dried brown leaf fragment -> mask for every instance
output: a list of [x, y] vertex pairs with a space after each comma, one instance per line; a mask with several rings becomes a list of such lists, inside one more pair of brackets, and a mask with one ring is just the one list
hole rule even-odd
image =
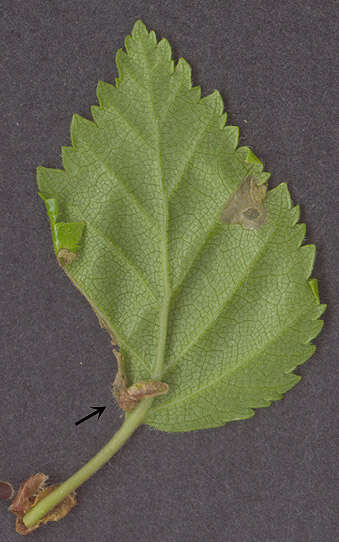
[[9, 482], [5, 481], [0, 481], [0, 500], [11, 500], [15, 492], [13, 486]]
[[32, 503], [35, 495], [36, 495], [44, 488], [46, 483], [48, 479], [48, 476], [42, 473], [38, 473], [33, 475], [26, 480], [21, 484], [15, 497], [12, 503], [9, 508], [10, 511], [17, 515], [24, 514], [32, 507]]
[[59, 485], [46, 486], [48, 476], [42, 473], [37, 473], [26, 480], [21, 484], [17, 493], [9, 509], [12, 512], [17, 516], [16, 523], [16, 531], [18, 534], [27, 535], [36, 529], [41, 525], [51, 521], [58, 521], [67, 515], [77, 502], [76, 497], [74, 492], [66, 497], [39, 521], [33, 527], [27, 528], [23, 521], [24, 515], [40, 501], [55, 489]]

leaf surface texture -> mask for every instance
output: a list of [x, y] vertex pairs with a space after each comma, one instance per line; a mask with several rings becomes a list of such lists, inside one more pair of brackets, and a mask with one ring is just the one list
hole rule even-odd
[[125, 42], [126, 52], [120, 50], [117, 55], [119, 74], [115, 86], [100, 81], [97, 92], [99, 104], [91, 109], [93, 121], [74, 115], [71, 128], [72, 147], [63, 148], [63, 170], [38, 167], [38, 184], [44, 198], [58, 201], [58, 220], [72, 224], [86, 224], [77, 259], [65, 267], [65, 271], [91, 304], [121, 348], [129, 383], [147, 379], [160, 379], [169, 384], [169, 394], [154, 400], [145, 423], [165, 431], [184, 431], [218, 426], [232, 420], [251, 417], [254, 408], [267, 406], [296, 384], [300, 378], [293, 373], [296, 366], [306, 361], [315, 349], [310, 342], [320, 331], [322, 322], [318, 319], [325, 307], [319, 303], [314, 281], [309, 281], [315, 254], [314, 246], [301, 246], [305, 236], [305, 226], [298, 223], [299, 209], [293, 206], [285, 183], [267, 192], [264, 203], [266, 219], [263, 225], [253, 230], [238, 224], [226, 224], [221, 219], [223, 209], [245, 179], [254, 176], [259, 186], [269, 178], [261, 163], [247, 147], [237, 148], [238, 128], [227, 125], [222, 99], [218, 91], [201, 99], [200, 87], [192, 87], [190, 66], [182, 58], [174, 65], [169, 42], [160, 40], [138, 20]]

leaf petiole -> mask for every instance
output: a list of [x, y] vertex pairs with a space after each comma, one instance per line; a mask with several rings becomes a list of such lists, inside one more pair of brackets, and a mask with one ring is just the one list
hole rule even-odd
[[153, 398], [147, 398], [142, 400], [134, 410], [126, 416], [125, 420], [121, 427], [112, 438], [90, 461], [43, 499], [27, 513], [23, 516], [23, 521], [26, 527], [31, 527], [36, 523], [59, 503], [68, 495], [79, 487], [105, 464], [109, 461], [112, 457], [125, 443], [136, 430], [143, 422], [147, 412], [153, 402]]

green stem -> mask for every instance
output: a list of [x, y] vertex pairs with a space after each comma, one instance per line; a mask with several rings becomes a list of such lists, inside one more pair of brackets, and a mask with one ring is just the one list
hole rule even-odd
[[152, 403], [152, 399], [144, 399], [131, 413], [127, 415], [125, 420], [121, 427], [113, 437], [89, 462], [42, 500], [35, 506], [24, 516], [23, 520], [26, 527], [31, 527], [36, 523], [60, 502], [68, 495], [80, 486], [106, 463], [110, 460], [113, 455], [122, 447], [129, 438], [142, 423]]

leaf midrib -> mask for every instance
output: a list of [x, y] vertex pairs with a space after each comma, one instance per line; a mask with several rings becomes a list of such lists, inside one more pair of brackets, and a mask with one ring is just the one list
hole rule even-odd
[[270, 244], [272, 238], [276, 232], [277, 228], [276, 223], [275, 226], [272, 230], [266, 242], [255, 257], [247, 268], [243, 276], [234, 290], [232, 291], [230, 296], [226, 298], [219, 308], [216, 315], [211, 319], [209, 323], [200, 329], [198, 333], [187, 346], [183, 348], [178, 356], [165, 370], [164, 375], [174, 368], [185, 355], [188, 352], [215, 323], [218, 319], [221, 314], [237, 293], [245, 282], [248, 277], [258, 263], [262, 258]]
[[159, 120], [156, 114], [154, 101], [152, 91], [152, 81], [150, 75], [151, 71], [146, 52], [144, 53], [145, 60], [149, 84], [148, 85], [148, 92], [154, 119], [154, 126], [157, 144], [157, 155], [159, 174], [159, 183], [162, 194], [163, 216], [163, 221], [161, 235], [161, 253], [163, 269], [163, 292], [164, 292], [162, 304], [159, 315], [159, 336], [157, 352], [152, 371], [152, 378], [159, 381], [162, 377], [165, 358], [167, 334], [168, 330], [168, 322], [171, 294], [169, 278], [168, 243], [168, 200], [164, 185], [164, 181], [163, 168], [160, 151], [160, 143]]

